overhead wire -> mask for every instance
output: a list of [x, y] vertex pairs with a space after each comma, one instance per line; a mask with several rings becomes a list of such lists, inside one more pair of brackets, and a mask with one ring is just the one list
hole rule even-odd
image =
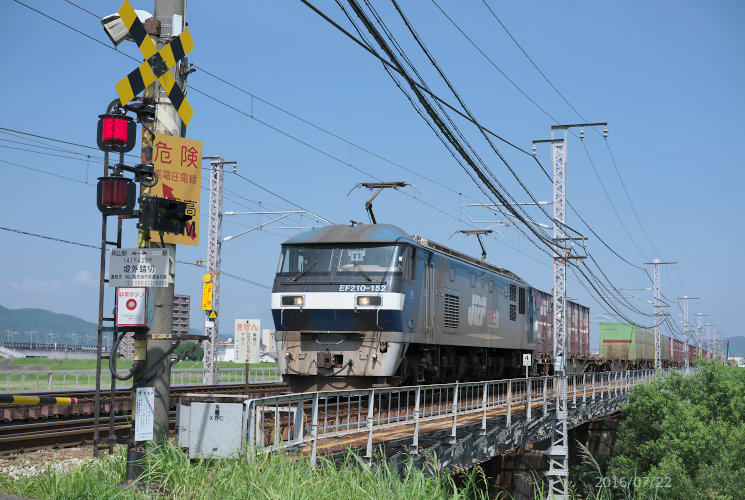
[[[479, 124], [474, 120], [475, 124], [482, 130], [482, 133], [484, 130], [488, 133], [492, 135], [502, 141], [505, 142], [515, 148], [527, 154], [530, 154], [523, 150], [523, 149], [518, 147], [513, 144], [512, 144], [496, 134], [495, 134]], [[596, 234], [594, 230], [587, 225], [587, 223], [583, 221], [588, 228], [589, 229], [594, 233], [596, 237], [602, 241], [606, 247], [613, 251], [617, 256], [631, 265], [634, 265], [629, 262], [614, 251], [613, 250], [609, 245]], [[67, 27], [72, 29], [77, 32], [82, 34], [89, 38], [93, 39], [93, 40], [98, 42], [107, 47], [112, 48], [107, 45], [99, 41], [94, 38], [84, 34], [84, 33], [78, 31], [68, 25], [48, 16], [45, 15], [45, 17], [49, 17], [50, 19], [54, 20]], [[304, 3], [310, 7], [318, 13], [323, 17], [330, 21], [330, 19], [328, 18], [319, 11], [309, 4], [309, 2], [303, 1], [303, 3]], [[452, 106], [451, 106], [446, 103], [445, 103], [448, 107], [462, 116], [464, 115], [458, 110], [453, 109]], [[26, 5], [21, 2], [19, 2], [16, 0], [18, 4], [19, 3], [27, 7], [29, 6]], [[80, 6], [78, 6], [72, 2], [67, 1], [70, 3], [78, 7]], [[354, 39], [354, 37], [347, 33], [345, 33], [349, 36]], [[356, 145], [353, 146], [358, 147], [363, 150], [365, 149]], [[217, 78], [230, 84], [223, 79], [220, 79], [218, 76]], [[308, 146], [314, 149], [313, 146], [306, 144]], [[32, 10], [37, 11], [35, 12], [39, 12], [32, 8], [28, 7]], [[336, 27], [339, 28], [343, 31], [346, 31], [344, 30], [338, 26]], [[212, 74], [210, 74], [211, 76], [216, 77], [216, 75]], [[87, 11], [85, 11], [92, 15], [95, 15]], [[130, 56], [127, 57], [129, 57], [136, 60], [136, 59]], [[372, 54], [375, 55], [380, 58], [377, 54]], [[439, 98], [435, 96], [435, 99], [439, 99]], [[386, 63], [383, 59], [384, 64]], [[195, 90], [198, 92], [199, 92], [199, 90]], [[273, 106], [270, 102], [269, 104]], [[223, 104], [227, 104], [223, 102]], [[271, 126], [267, 124], [267, 125], [271, 127]], [[283, 131], [279, 131], [279, 130], [277, 131], [281, 132]], [[360, 43], [359, 41], [356, 42]], [[364, 48], [364, 46], [362, 43], [361, 46], [362, 44]], [[232, 106], [227, 105], [230, 107]], [[404, 168], [405, 170], [405, 167], [401, 167]], [[334, 24], [333, 21], [332, 24]], [[194, 87], [191, 88], [194, 89]], [[435, 181], [434, 181], [435, 183], [437, 182]], [[81, 9], [84, 10], [86, 9]], [[343, 140], [345, 139], [340, 139]], [[370, 153], [373, 154], [375, 153]], [[573, 207], [572, 208], [574, 211]], [[639, 266], [634, 266], [637, 267]], [[276, 130], [278, 129], [274, 129]], [[424, 177], [423, 175], [422, 177]], [[430, 180], [429, 178], [428, 180]], [[406, 192], [405, 194], [407, 194]], [[530, 239], [529, 237], [528, 239]], [[544, 171], [545, 173], [545, 170]], [[421, 174], [420, 175], [421, 177]], [[576, 213], [576, 210], [575, 211]], [[581, 216], [580, 217], [581, 219]], [[527, 238], [527, 235], [526, 236]]]
[[[16, 233], [24, 235], [72, 245], [98, 250], [100, 251], [101, 247], [99, 246], [63, 239], [37, 233], [31, 232], [0, 226], [0, 230]], [[230, 277], [262, 288], [271, 289], [271, 287], [267, 285], [227, 272], [221, 270], [221, 275], [225, 275]], [[177, 260], [177, 263], [189, 265], [197, 267], [202, 267], [201, 265], [193, 262]]]
[[[132, 60], [139, 61], [139, 59], [117, 50], [105, 43], [78, 30], [73, 28], [67, 24], [62, 22], [31, 7], [17, 0], [14, 1], [47, 18], [78, 33], [83, 35], [87, 38], [90, 39], [107, 48], [125, 56]], [[528, 155], [531, 154], [502, 137], [485, 127], [483, 128], [494, 137], [516, 149]], [[250, 115], [222, 101], [199, 90], [192, 86], [191, 90], [201, 93], [226, 106], [250, 117]], [[542, 264], [544, 264], [543, 262], [538, 260], [515, 247], [507, 243], [497, 239], [501, 243], [510, 248]], [[411, 195], [405, 192], [401, 192], [405, 195], [415, 199], [436, 210], [443, 211], [437, 207]], [[303, 142], [296, 138], [262, 121], [261, 123], [272, 128], [281, 133], [301, 142]], [[434, 98], [440, 100], [443, 104], [462, 116], [462, 113], [458, 110], [452, 108], [452, 106], [435, 96]], [[307, 5], [313, 10], [318, 12], [323, 17], [328, 20], [330, 20], [321, 12], [316, 9], [309, 2], [303, 1]], [[349, 35], [354, 39], [354, 37], [341, 27], [337, 25], [341, 30]], [[318, 151], [318, 149], [306, 143], [303, 143], [307, 146]], [[458, 218], [446, 213], [450, 217], [461, 222], [459, 218]], [[343, 163], [347, 163], [337, 158], [333, 158]], [[364, 46], [359, 40], [354, 40], [358, 43]], [[85, 11], [95, 17], [95, 14]], [[72, 1], [67, 3], [75, 5]], [[483, 127], [480, 123], [476, 125]], [[321, 153], [329, 156], [328, 153]], [[333, 24], [336, 24], [332, 21]]]

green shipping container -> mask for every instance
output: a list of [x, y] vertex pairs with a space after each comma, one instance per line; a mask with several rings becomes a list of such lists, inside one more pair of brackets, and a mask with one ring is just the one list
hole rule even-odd
[[620, 360], [633, 360], [654, 359], [654, 335], [650, 330], [642, 328], [638, 328], [631, 324], [627, 323], [600, 323], [600, 336], [599, 356], [601, 359]]

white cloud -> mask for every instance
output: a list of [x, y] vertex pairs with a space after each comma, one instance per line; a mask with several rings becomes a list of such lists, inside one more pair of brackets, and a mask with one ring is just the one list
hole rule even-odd
[[59, 280], [53, 280], [49, 281], [35, 278], [27, 278], [20, 282], [12, 283], [11, 288], [21, 291], [32, 292], [43, 292], [56, 291], [61, 289], [63, 283]]
[[75, 274], [73, 278], [73, 282], [78, 284], [84, 287], [90, 287], [95, 288], [98, 284], [98, 280], [93, 277], [89, 271], [85, 270], [80, 270]]

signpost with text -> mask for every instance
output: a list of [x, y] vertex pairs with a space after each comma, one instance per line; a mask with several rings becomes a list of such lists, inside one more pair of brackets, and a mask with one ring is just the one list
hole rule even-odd
[[201, 141], [162, 134], [155, 134], [153, 146], [153, 160], [154, 170], [158, 176], [159, 182], [153, 189], [152, 195], [187, 203], [186, 215], [193, 217], [186, 224], [184, 234], [164, 234], [164, 242], [168, 244], [182, 244], [198, 246], [199, 242], [199, 226], [201, 179], [202, 145]]

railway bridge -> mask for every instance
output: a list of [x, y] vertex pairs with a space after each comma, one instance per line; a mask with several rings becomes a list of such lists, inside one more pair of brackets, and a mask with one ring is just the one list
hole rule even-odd
[[[560, 390], [558, 377], [534, 377], [482, 382], [290, 394], [253, 399], [247, 402], [247, 439], [250, 449], [258, 453], [276, 451], [306, 454], [314, 465], [319, 454], [332, 455], [355, 449], [369, 462], [383, 456], [400, 468], [410, 458], [418, 465], [430, 464], [440, 468], [467, 468], [530, 443], [538, 443], [551, 437], [552, 422], [555, 417], [555, 391]], [[634, 385], [648, 382], [660, 371], [641, 370], [579, 374], [567, 376], [569, 428], [612, 415]]]

